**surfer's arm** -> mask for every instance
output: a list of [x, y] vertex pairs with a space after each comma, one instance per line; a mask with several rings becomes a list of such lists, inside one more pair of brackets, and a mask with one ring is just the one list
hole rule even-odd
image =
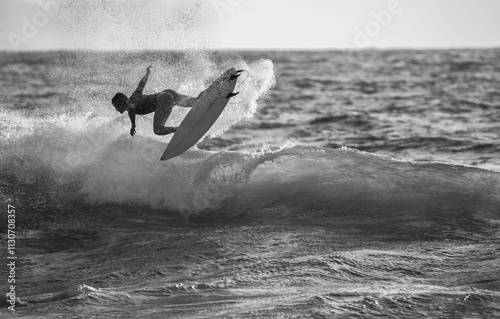
[[149, 66], [146, 70], [146, 74], [141, 80], [138, 85], [138, 86], [135, 91], [141, 95], [142, 95], [144, 89], [149, 77], [150, 72], [150, 68], [153, 66]]
[[131, 107], [128, 110], [129, 117], [131, 121], [132, 126], [130, 131], [130, 135], [133, 136], [135, 135], [135, 126], [135, 109]]

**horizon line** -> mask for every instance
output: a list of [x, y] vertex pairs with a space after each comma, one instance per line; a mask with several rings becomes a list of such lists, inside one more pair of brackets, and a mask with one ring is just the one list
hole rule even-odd
[[377, 47], [355, 48], [340, 48], [336, 47], [326, 48], [257, 48], [185, 48], [183, 49], [167, 48], [162, 49], [158, 48], [132, 49], [94, 49], [72, 48], [58, 48], [18, 50], [10, 49], [0, 49], [0, 53], [30, 53], [67, 52], [100, 52], [104, 53], [121, 52], [176, 52], [199, 51], [215, 51], [250, 52], [281, 52], [285, 51], [290, 52], [309, 52], [326, 51], [349, 52], [378, 51], [425, 51], [466, 50], [491, 50], [500, 49], [500, 45], [494, 46], [460, 46], [438, 47], [396, 47]]

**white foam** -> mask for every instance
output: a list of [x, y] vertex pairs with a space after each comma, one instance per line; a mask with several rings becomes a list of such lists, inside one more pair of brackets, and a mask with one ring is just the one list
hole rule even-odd
[[[243, 173], [247, 155], [229, 154], [219, 157], [210, 152], [191, 150], [176, 159], [166, 162], [158, 161], [167, 144], [168, 137], [154, 135], [152, 127], [152, 115], [137, 116], [137, 136], [129, 136], [130, 124], [127, 114], [117, 114], [109, 103], [98, 113], [85, 110], [68, 113], [57, 110], [52, 113], [45, 112], [42, 116], [27, 116], [19, 112], [2, 111], [0, 121], [6, 127], [0, 133], [1, 142], [4, 146], [0, 155], [1, 170], [14, 174], [20, 183], [32, 183], [43, 177], [63, 188], [75, 180], [82, 185], [79, 193], [89, 203], [127, 203], [142, 204], [155, 208], [178, 210], [189, 212], [218, 207], [223, 200], [231, 196], [236, 185], [246, 181]], [[208, 134], [219, 135], [236, 123], [255, 114], [259, 105], [257, 101], [267, 93], [274, 83], [274, 67], [272, 61], [264, 60], [248, 63], [238, 56], [234, 56], [224, 65], [218, 65], [211, 61], [209, 53], [201, 52], [186, 53], [186, 60], [175, 65], [159, 67], [158, 73], [179, 75], [175, 82], [181, 82], [180, 93], [196, 95], [229, 67], [248, 70], [250, 76], [239, 89], [241, 93], [231, 102]], [[178, 124], [188, 110], [174, 107], [175, 111], [169, 122], [174, 125]], [[157, 80], [152, 83], [151, 91], [161, 87]]]

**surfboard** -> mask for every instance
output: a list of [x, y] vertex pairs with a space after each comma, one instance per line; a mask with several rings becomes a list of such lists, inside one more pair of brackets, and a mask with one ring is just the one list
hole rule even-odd
[[220, 115], [229, 101], [230, 97], [234, 96], [238, 93], [232, 93], [235, 87], [238, 77], [243, 70], [236, 70], [233, 67], [225, 72], [212, 84], [204, 91], [200, 95], [194, 103], [192, 108], [185, 117], [174, 134], [160, 160], [168, 160], [181, 154], [197, 143], [212, 126]]

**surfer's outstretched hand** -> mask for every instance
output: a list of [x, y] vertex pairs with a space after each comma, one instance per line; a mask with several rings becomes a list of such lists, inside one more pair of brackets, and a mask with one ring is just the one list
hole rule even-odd
[[130, 135], [133, 136], [135, 135], [136, 131], [135, 130], [135, 126], [132, 126], [131, 130], [130, 131]]
[[151, 65], [147, 67], [146, 70], [148, 72], [150, 72], [150, 70], [152, 66], [153, 65]]

